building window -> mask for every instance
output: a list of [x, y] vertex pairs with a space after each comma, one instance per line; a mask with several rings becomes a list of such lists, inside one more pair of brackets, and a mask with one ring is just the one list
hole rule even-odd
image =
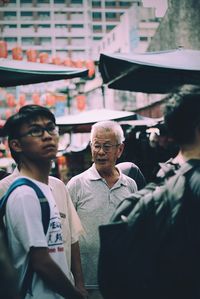
[[41, 28], [50, 28], [50, 24], [39, 24], [38, 27]]
[[120, 7], [125, 7], [123, 8], [127, 7], [126, 8], [130, 7], [132, 3], [131, 3], [127, 1], [120, 1], [119, 4]]
[[93, 39], [94, 41], [98, 41], [102, 39], [102, 37], [94, 36]]
[[[43, 4], [50, 4], [50, 1], [48, 0], [37, 0], [37, 3], [41, 5], [40, 6]], [[31, 0], [31, 2], [32, 2], [32, 1]]]
[[34, 38], [28, 37], [23, 37], [22, 40], [22, 45], [26, 46], [25, 45], [31, 46], [29, 45], [34, 45]]
[[139, 40], [140, 38], [140, 41], [148, 41], [148, 37], [144, 36], [140, 36]]
[[71, 25], [71, 28], [81, 28], [85, 27], [81, 24], [75, 24]]
[[38, 18], [41, 20], [50, 20], [50, 12], [46, 11], [40, 11], [42, 12], [38, 12]]
[[106, 32], [110, 32], [111, 30], [115, 28], [115, 25], [107, 25], [106, 28]]
[[83, 0], [71, 0], [71, 4], [82, 4], [83, 2]]
[[92, 15], [92, 17], [94, 21], [97, 20], [101, 20], [102, 16], [103, 15], [99, 12], [93, 12]]
[[101, 1], [92, 1], [92, 8], [100, 8], [101, 6]]
[[112, 12], [106, 12], [106, 19], [112, 20], [110, 19], [116, 20], [117, 18], [117, 14]]
[[102, 26], [100, 25], [93, 25], [93, 32], [102, 32]]
[[21, 0], [20, 3], [21, 5], [25, 4], [29, 4], [32, 5], [32, 0]]
[[30, 28], [34, 26], [31, 24], [21, 24], [21, 28]]
[[54, 3], [57, 4], [65, 4], [65, 0], [54, 0]]
[[16, 43], [17, 41], [17, 37], [5, 37], [4, 40], [8, 43]]
[[12, 20], [16, 19], [16, 12], [14, 11], [5, 11], [4, 14], [4, 18], [8, 20]]
[[30, 11], [22, 11], [21, 14], [21, 19], [24, 21], [32, 21], [33, 19], [33, 13]]
[[4, 24], [4, 28], [17, 28], [17, 25], [15, 24]]
[[106, 7], [115, 7], [116, 5], [116, 1], [106, 1], [105, 4]]

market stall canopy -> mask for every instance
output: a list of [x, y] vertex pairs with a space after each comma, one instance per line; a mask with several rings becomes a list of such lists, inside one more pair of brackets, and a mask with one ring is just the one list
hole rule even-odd
[[110, 120], [116, 120], [116, 121], [132, 119], [132, 120], [137, 118], [137, 114], [131, 112], [106, 109], [102, 108], [104, 109], [96, 109], [90, 110], [76, 114], [72, 115], [68, 115], [62, 116], [56, 118], [56, 124], [60, 127], [61, 131], [81, 132], [90, 132], [91, 126], [94, 122], [95, 123], [99, 121]]
[[87, 76], [88, 70], [85, 68], [75, 68], [56, 65], [52, 64], [48, 64], [31, 62], [14, 60], [0, 58], [0, 87], [8, 87], [13, 86], [30, 84], [44, 82], [59, 80], [64, 79], [69, 79], [77, 77], [82, 77]]
[[188, 50], [180, 48], [181, 49], [158, 52], [148, 52], [140, 54], [133, 53], [127, 54], [117, 53], [119, 54], [106, 54], [102, 53], [100, 56], [99, 69], [103, 79], [103, 83], [108, 84], [109, 88], [121, 90], [126, 90], [138, 92], [153, 93], [168, 93], [173, 89], [185, 84], [189, 84], [200, 85], [200, 51], [196, 50]]

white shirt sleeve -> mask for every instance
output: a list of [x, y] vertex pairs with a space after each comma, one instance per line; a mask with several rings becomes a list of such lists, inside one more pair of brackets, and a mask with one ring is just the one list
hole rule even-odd
[[31, 187], [27, 186], [20, 186], [12, 192], [8, 199], [6, 210], [6, 222], [11, 230], [27, 252], [29, 251], [31, 247], [47, 247], [47, 242], [46, 237], [44, 233], [42, 221], [42, 216], [40, 203], [38, 198], [35, 192]]

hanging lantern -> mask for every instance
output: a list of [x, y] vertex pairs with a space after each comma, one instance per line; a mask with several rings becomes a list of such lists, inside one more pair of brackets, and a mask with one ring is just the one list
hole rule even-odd
[[42, 53], [39, 53], [39, 59], [40, 63], [49, 63], [49, 57], [48, 53], [44, 52], [40, 52]]
[[12, 51], [12, 58], [15, 60], [22, 60], [23, 58], [22, 52], [22, 48], [17, 46], [13, 48]]
[[77, 108], [80, 112], [81, 111], [85, 110], [86, 106], [86, 96], [82, 94], [80, 94], [76, 96]]
[[95, 65], [93, 61], [91, 60], [88, 61], [87, 62], [86, 60], [85, 65], [88, 69], [88, 79], [94, 79], [95, 75]]
[[81, 60], [76, 60], [75, 62], [75, 66], [78, 68], [82, 68], [83, 66], [83, 61]]
[[54, 95], [50, 94], [46, 94], [46, 105], [49, 106], [54, 106], [55, 104], [55, 99]]
[[37, 62], [37, 51], [34, 49], [29, 49], [26, 51], [27, 59], [28, 61], [33, 62]]
[[8, 55], [7, 44], [5, 41], [1, 40], [0, 41], [0, 58], [7, 58]]
[[54, 57], [52, 57], [52, 63], [58, 65], [60, 65], [62, 62], [60, 57], [56, 56]]
[[7, 103], [8, 107], [15, 107], [16, 105], [15, 98], [13, 94], [11, 93], [7, 93], [6, 98]]
[[67, 58], [63, 61], [63, 65], [69, 67], [73, 66], [72, 65], [72, 63], [71, 59]]
[[32, 100], [35, 105], [40, 105], [40, 95], [37, 93], [33, 93], [32, 96]]
[[26, 96], [23, 92], [23, 94], [20, 94], [19, 97], [19, 105], [20, 107], [25, 105], [26, 103]]

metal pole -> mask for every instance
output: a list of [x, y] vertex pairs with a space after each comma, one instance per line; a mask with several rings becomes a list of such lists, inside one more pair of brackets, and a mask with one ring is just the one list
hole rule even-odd
[[103, 108], [107, 107], [106, 106], [105, 97], [105, 86], [103, 85], [101, 85], [102, 96], [103, 102]]

